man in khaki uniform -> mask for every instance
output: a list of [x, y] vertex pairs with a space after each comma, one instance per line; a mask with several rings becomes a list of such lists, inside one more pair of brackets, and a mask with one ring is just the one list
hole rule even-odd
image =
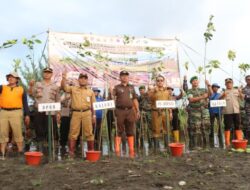
[[[35, 111], [34, 118], [35, 131], [36, 135], [36, 139], [38, 143], [38, 148], [40, 151], [44, 151], [44, 145], [46, 144], [48, 137], [48, 114], [44, 112], [38, 112], [38, 104], [43, 103], [51, 103], [60, 102], [60, 89], [52, 79], [53, 72], [54, 71], [50, 68], [47, 67], [43, 69], [43, 80], [40, 82], [35, 82], [34, 80], [30, 81], [29, 95], [34, 98], [34, 107]], [[53, 129], [56, 139], [57, 137], [57, 129], [56, 125], [60, 120], [60, 113], [58, 112], [52, 112], [51, 115], [52, 115], [53, 123]]]
[[154, 146], [155, 150], [159, 148], [159, 139], [161, 136], [161, 132], [163, 132], [164, 138], [164, 143], [165, 147], [167, 147], [169, 142], [168, 135], [168, 131], [170, 131], [171, 130], [166, 128], [171, 126], [170, 125], [170, 121], [172, 118], [172, 110], [170, 109], [160, 109], [156, 107], [156, 101], [161, 100], [168, 100], [172, 99], [168, 91], [164, 86], [165, 78], [160, 75], [156, 77], [156, 87], [152, 90], [149, 93], [149, 97], [151, 98], [152, 104], [152, 124], [153, 130]]
[[22, 156], [23, 146], [22, 123], [23, 118], [23, 114], [24, 112], [26, 126], [28, 126], [30, 121], [29, 114], [29, 110], [27, 101], [27, 97], [26, 93], [22, 87], [18, 85], [19, 77], [17, 73], [13, 72], [5, 76], [8, 82], [8, 85], [0, 85], [0, 96], [2, 103], [1, 101], [0, 122], [0, 138], [2, 157], [4, 160], [6, 146], [8, 141], [9, 141], [9, 127], [11, 127], [13, 135], [14, 141], [17, 143], [18, 151]]
[[96, 119], [96, 116], [94, 111], [93, 110], [92, 104], [96, 101], [94, 92], [87, 86], [88, 84], [88, 78], [87, 74], [80, 74], [78, 79], [79, 85], [80, 86], [70, 86], [66, 85], [66, 73], [63, 73], [61, 85], [64, 91], [71, 94], [71, 102], [72, 116], [70, 124], [69, 141], [69, 153], [71, 158], [75, 157], [74, 156], [76, 141], [79, 135], [81, 127], [82, 127], [83, 132], [87, 140], [88, 150], [94, 150], [94, 141], [93, 128], [92, 123], [95, 123]]
[[126, 71], [121, 71], [120, 73], [120, 77], [121, 83], [115, 86], [113, 91], [113, 95], [115, 98], [116, 107], [115, 111], [115, 115], [117, 119], [117, 133], [118, 133], [115, 139], [115, 151], [118, 156], [120, 155], [120, 149], [121, 139], [124, 132], [125, 132], [128, 140], [129, 151], [129, 155], [132, 159], [135, 155], [134, 150], [134, 134], [135, 122], [140, 116], [139, 106], [137, 98], [134, 87], [133, 85], [129, 84], [129, 73]]

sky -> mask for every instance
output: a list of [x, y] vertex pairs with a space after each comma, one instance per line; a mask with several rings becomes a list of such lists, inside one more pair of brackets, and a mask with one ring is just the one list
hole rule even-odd
[[[160, 38], [178, 38], [182, 43], [179, 47], [181, 74], [190, 77], [196, 74], [195, 71], [199, 65], [203, 65], [204, 47], [204, 39], [203, 35], [210, 15], [214, 15], [213, 21], [216, 31], [212, 40], [207, 43], [207, 59], [217, 59], [222, 63], [222, 67], [227, 73], [220, 70], [214, 71], [212, 75], [207, 78], [212, 82], [216, 82], [224, 86], [224, 79], [231, 76], [232, 70], [231, 63], [227, 57], [228, 50], [232, 50], [236, 52], [236, 58], [234, 62], [233, 72], [235, 79], [243, 79], [237, 68], [239, 63], [248, 63], [250, 59], [250, 24], [250, 13], [249, 9], [250, 5], [250, 1], [246, 0], [157, 0], [88, 0], [66, 0], [12, 0], [12, 1], [1, 1], [0, 24], [0, 44], [9, 39], [20, 39], [38, 34], [38, 38], [45, 40], [47, 29], [60, 32], [75, 32], [90, 33], [102, 35], [129, 35], [141, 37], [142, 36]], [[22, 45], [18, 45], [12, 48], [0, 50], [0, 83], [5, 83], [5, 75], [12, 70], [13, 59], [26, 57], [27, 51]], [[187, 71], [183, 68], [183, 64], [187, 61], [189, 62], [189, 70]], [[199, 55], [183, 45], [186, 44], [199, 53]], [[43, 48], [43, 44], [37, 47], [39, 51]]]

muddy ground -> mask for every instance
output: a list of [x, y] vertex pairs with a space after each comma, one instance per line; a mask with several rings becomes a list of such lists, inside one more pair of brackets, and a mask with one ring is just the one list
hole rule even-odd
[[[4, 161], [0, 161], [0, 190], [11, 189], [21, 189], [25, 190], [34, 189], [63, 189], [67, 190], [72, 189], [127, 189], [191, 189], [218, 189], [229, 189], [246, 190], [250, 189], [250, 154], [230, 152], [222, 150], [214, 149], [212, 151], [206, 152], [195, 152], [187, 154], [180, 158], [172, 157], [166, 154], [160, 154], [136, 158], [132, 160], [128, 158], [118, 158], [114, 156], [110, 157], [106, 156], [96, 163], [92, 163], [78, 159], [72, 161], [70, 160], [57, 161], [39, 166], [40, 167], [33, 167], [25, 165], [22, 160], [15, 158], [9, 158]], [[178, 183], [181, 181], [187, 182], [182, 186]]]

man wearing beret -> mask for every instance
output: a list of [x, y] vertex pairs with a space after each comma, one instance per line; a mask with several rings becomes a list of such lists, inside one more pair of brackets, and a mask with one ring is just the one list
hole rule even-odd
[[134, 148], [134, 129], [136, 120], [139, 119], [140, 115], [139, 106], [136, 93], [133, 85], [129, 84], [129, 73], [126, 71], [121, 71], [120, 74], [120, 79], [121, 83], [115, 86], [113, 90], [113, 94], [112, 94], [115, 99], [116, 107], [115, 111], [115, 115], [117, 119], [117, 132], [115, 140], [115, 149], [116, 155], [120, 156], [120, 150], [121, 138], [125, 130], [125, 132], [127, 137], [129, 149], [129, 155], [132, 159], [135, 155]]
[[81, 128], [83, 130], [81, 134], [84, 134], [87, 140], [87, 143], [88, 151], [90, 151], [94, 150], [94, 144], [93, 125], [96, 121], [96, 116], [92, 106], [95, 101], [96, 101], [94, 92], [88, 87], [88, 78], [87, 74], [82, 74], [82, 73], [79, 75], [78, 80], [79, 86], [68, 86], [66, 83], [66, 73], [65, 71], [62, 75], [62, 79], [61, 83], [62, 89], [66, 92], [71, 94], [71, 101], [72, 117], [70, 122], [69, 141], [69, 152], [70, 158], [74, 158], [75, 154], [75, 150], [76, 142], [80, 133]]
[[250, 75], [248, 75], [245, 77], [246, 85], [243, 89], [242, 92], [244, 95], [244, 99], [245, 103], [244, 107], [246, 120], [246, 125], [244, 129], [244, 135], [248, 140], [249, 145], [250, 143]]
[[192, 88], [187, 91], [188, 101], [189, 99], [188, 112], [188, 118], [189, 124], [188, 128], [189, 134], [190, 144], [189, 142], [190, 148], [191, 149], [209, 148], [209, 140], [210, 124], [209, 120], [208, 101], [208, 92], [203, 88], [199, 88], [199, 83], [198, 78], [197, 76], [193, 76], [190, 80], [190, 82], [192, 86]]
[[[44, 112], [38, 112], [38, 104], [43, 103], [51, 103], [60, 102], [60, 87], [56, 85], [56, 82], [52, 81], [53, 72], [53, 68], [45, 67], [42, 74], [43, 79], [42, 81], [36, 82], [33, 80], [30, 81], [29, 86], [29, 94], [34, 100], [34, 107], [35, 111], [34, 116], [34, 123], [35, 127], [36, 139], [38, 143], [38, 149], [41, 151], [46, 151], [45, 146], [47, 144], [48, 130], [48, 114]], [[60, 112], [52, 112], [51, 115], [52, 115], [53, 125], [53, 131], [55, 132], [55, 136], [57, 139], [57, 129], [56, 125], [60, 120]]]
[[6, 146], [9, 140], [9, 127], [11, 128], [13, 135], [14, 140], [17, 144], [19, 155], [23, 156], [22, 151], [23, 153], [23, 142], [22, 127], [23, 115], [26, 116], [24, 120], [27, 128], [29, 125], [30, 120], [29, 115], [29, 110], [27, 100], [27, 95], [23, 88], [24, 87], [19, 86], [17, 81], [21, 80], [16, 72], [13, 72], [5, 76], [9, 84], [5, 85], [0, 85], [1, 108], [0, 115], [0, 141], [1, 145], [2, 159], [5, 159], [5, 154]]

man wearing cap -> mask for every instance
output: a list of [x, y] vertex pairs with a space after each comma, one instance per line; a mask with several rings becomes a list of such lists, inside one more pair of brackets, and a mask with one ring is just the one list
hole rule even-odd
[[[152, 137], [153, 139], [152, 132], [152, 126], [151, 121], [152, 123], [151, 110], [151, 101], [144, 85], [143, 85], [139, 87], [139, 91], [140, 95], [138, 97], [139, 108], [141, 113], [141, 118], [137, 123], [136, 138], [136, 142], [138, 149], [140, 144], [140, 148], [143, 148], [143, 144], [144, 144], [143, 140], [142, 135], [146, 136], [147, 135], [148, 139], [149, 147], [150, 149], [152, 146]], [[143, 131], [148, 134], [142, 134], [141, 134], [142, 132]], [[140, 140], [141, 141], [139, 144], [139, 139]], [[140, 139], [139, 138], [140, 135], [141, 139]]]
[[244, 138], [243, 137], [242, 131], [240, 128], [240, 102], [241, 98], [243, 101], [244, 97], [244, 94], [243, 96], [242, 91], [240, 88], [238, 89], [233, 88], [233, 79], [229, 78], [228, 78], [226, 79], [225, 80], [226, 90], [223, 92], [220, 98], [221, 99], [225, 99], [226, 101], [226, 107], [224, 107], [222, 112], [224, 115], [224, 121], [225, 129], [224, 133], [225, 137], [225, 142], [227, 147], [230, 147], [230, 132], [232, 128], [232, 124], [233, 125], [233, 129], [235, 132], [236, 139], [240, 140]]
[[[34, 125], [36, 136], [36, 140], [38, 143], [38, 149], [41, 151], [45, 151], [47, 150], [43, 147], [47, 144], [48, 130], [48, 120], [49, 118], [47, 113], [45, 112], [38, 112], [38, 104], [45, 103], [53, 103], [60, 102], [60, 87], [57, 86], [55, 82], [52, 81], [53, 70], [51, 68], [47, 67], [43, 69], [43, 73], [42, 74], [43, 80], [38, 82], [31, 80], [29, 84], [29, 94], [34, 100], [34, 107], [35, 111], [34, 118]], [[60, 113], [58, 112], [51, 112], [51, 113], [53, 120], [53, 128], [54, 136], [57, 137], [57, 122], [60, 122]]]
[[[179, 134], [179, 125], [180, 121], [178, 115], [179, 111], [178, 108], [174, 108], [173, 110], [172, 108], [173, 118], [171, 122], [173, 130], [174, 143], [175, 142], [179, 142], [180, 135]], [[172, 92], [175, 90], [171, 87], [167, 87], [167, 89], [171, 97], [171, 99], [177, 101], [175, 100], [180, 100], [183, 96], [183, 91], [184, 90], [180, 89], [180, 94], [178, 95], [176, 95]], [[185, 84], [185, 81], [184, 82]]]
[[190, 141], [189, 146], [190, 144], [190, 149], [208, 148], [209, 146], [209, 141], [210, 123], [209, 119], [208, 102], [208, 92], [205, 90], [207, 89], [199, 88], [199, 83], [198, 78], [197, 76], [193, 76], [190, 80], [191, 85], [192, 83], [192, 88], [187, 91], [188, 100], [189, 100], [188, 110], [188, 114], [189, 126], [188, 125], [189, 137]]
[[115, 115], [117, 119], [117, 133], [115, 139], [115, 149], [116, 155], [120, 156], [120, 150], [121, 138], [125, 130], [125, 132], [127, 137], [129, 149], [129, 155], [132, 159], [135, 155], [134, 150], [134, 130], [136, 119], [139, 119], [140, 115], [139, 106], [136, 93], [133, 85], [129, 84], [129, 73], [126, 71], [121, 71], [120, 74], [120, 79], [121, 83], [115, 86], [113, 90], [112, 96], [114, 97], [116, 105], [115, 114]]
[[[210, 107], [210, 103], [209, 105], [210, 123], [210, 143], [211, 147], [214, 147], [215, 145], [214, 143], [216, 139], [216, 142], [218, 142], [220, 147], [223, 148], [223, 141], [221, 133], [222, 132], [221, 129], [222, 126], [220, 126], [221, 124], [221, 111], [222, 111], [220, 107]], [[214, 100], [219, 100], [219, 99], [221, 95], [222, 94], [218, 93], [218, 89], [221, 87], [216, 83], [213, 83], [212, 86], [210, 85], [208, 81], [207, 80], [207, 84], [209, 92], [209, 101]], [[218, 128], [218, 133], [214, 131], [214, 126], [215, 118], [219, 127]]]
[[[100, 132], [102, 124], [103, 112], [102, 110], [96, 110], [95, 112], [96, 116], [96, 120], [95, 124], [93, 128], [95, 138], [95, 142], [94, 144], [95, 150], [99, 150], [100, 143], [102, 146], [102, 137], [100, 137]], [[94, 88], [92, 89], [95, 94], [96, 102], [100, 102], [105, 100], [100, 96], [100, 92], [101, 92], [98, 88]], [[102, 148], [101, 146], [100, 148]]]
[[5, 85], [0, 85], [1, 108], [0, 115], [0, 138], [2, 157], [4, 160], [7, 142], [9, 141], [9, 128], [10, 126], [13, 134], [14, 141], [18, 144], [17, 145], [19, 154], [21, 155], [23, 150], [23, 144], [22, 125], [23, 115], [26, 116], [24, 120], [27, 128], [29, 125], [30, 120], [29, 115], [29, 110], [27, 100], [27, 96], [24, 90], [21, 86], [18, 85], [18, 82], [20, 79], [17, 73], [13, 72], [5, 76], [9, 84]]
[[156, 78], [156, 87], [149, 92], [149, 96], [151, 100], [152, 110], [152, 123], [153, 131], [154, 149], [156, 152], [159, 148], [159, 140], [163, 133], [165, 149], [166, 148], [168, 147], [168, 143], [170, 139], [168, 139], [169, 134], [168, 133], [170, 130], [170, 120], [172, 120], [172, 109], [165, 109], [157, 108], [156, 105], [156, 101], [161, 100], [171, 100], [171, 96], [165, 86], [164, 88], [165, 79], [162, 75], [158, 75]]
[[94, 92], [88, 87], [88, 78], [87, 74], [83, 74], [81, 73], [78, 78], [78, 80], [79, 86], [68, 86], [66, 83], [66, 73], [65, 71], [62, 75], [62, 79], [61, 83], [62, 89], [66, 92], [71, 94], [71, 102], [72, 116], [70, 124], [69, 141], [69, 154], [71, 158], [74, 158], [75, 154], [75, 148], [77, 139], [80, 133], [81, 128], [82, 130], [82, 134], [84, 134], [87, 140], [87, 144], [88, 148], [89, 151], [94, 150], [94, 141], [93, 128], [92, 124], [94, 124], [96, 120], [96, 116], [92, 106], [92, 104], [96, 101]]
[[244, 106], [246, 121], [246, 125], [244, 129], [244, 136], [248, 139], [248, 143], [250, 143], [250, 75], [248, 75], [245, 77], [246, 85], [243, 89], [242, 91], [244, 95]]

